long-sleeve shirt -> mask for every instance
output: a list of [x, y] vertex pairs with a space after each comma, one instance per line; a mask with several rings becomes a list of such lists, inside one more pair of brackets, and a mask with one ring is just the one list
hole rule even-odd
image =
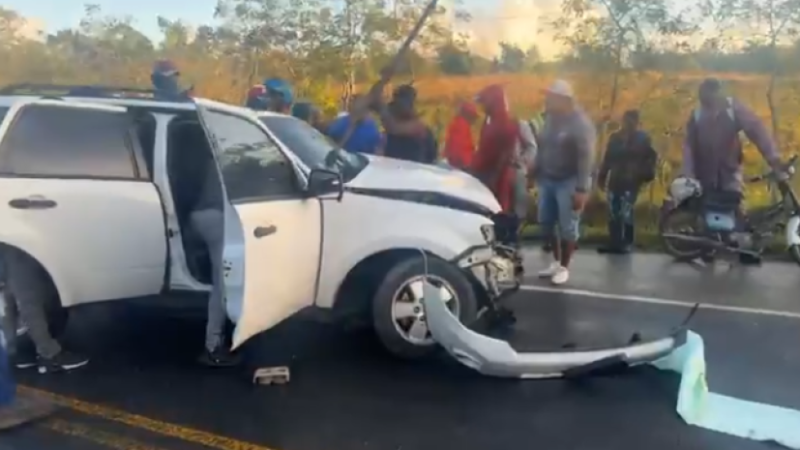
[[580, 192], [588, 192], [591, 187], [591, 175], [594, 159], [597, 133], [595, 126], [583, 110], [577, 109], [571, 113], [566, 115], [547, 114], [544, 125], [539, 135], [539, 147], [534, 163], [534, 173], [536, 178], [562, 180], [575, 177], [577, 181], [576, 190]]
[[707, 189], [714, 189], [740, 191], [742, 187], [742, 145], [739, 135], [740, 130], [747, 136], [774, 170], [780, 169], [779, 152], [768, 130], [754, 112], [737, 100], [729, 98], [729, 108], [714, 113], [698, 109], [690, 117], [686, 126], [687, 131], [683, 147], [683, 174], [696, 179]]
[[657, 158], [657, 154], [653, 148], [650, 137], [643, 131], [637, 130], [629, 135], [621, 131], [613, 133], [609, 140], [598, 175], [598, 184], [603, 185], [608, 184], [608, 189], [613, 192], [637, 190], [646, 182], [652, 178]]

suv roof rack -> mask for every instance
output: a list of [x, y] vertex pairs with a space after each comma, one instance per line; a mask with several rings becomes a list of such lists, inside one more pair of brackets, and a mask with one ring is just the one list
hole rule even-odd
[[[147, 89], [132, 87], [106, 86], [100, 85], [70, 85], [48, 84], [23, 83], [19, 84], [13, 84], [0, 88], [0, 95], [36, 95], [52, 97], [76, 97], [99, 98], [122, 98], [155, 99], [157, 93], [152, 89]], [[187, 96], [186, 101], [192, 101]]]

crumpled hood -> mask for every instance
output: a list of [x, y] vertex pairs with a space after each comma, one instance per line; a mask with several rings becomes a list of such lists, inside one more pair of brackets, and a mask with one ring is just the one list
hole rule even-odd
[[370, 160], [370, 164], [355, 178], [345, 185], [349, 188], [394, 191], [427, 192], [433, 192], [477, 204], [494, 213], [500, 212], [500, 206], [495, 197], [485, 185], [472, 176], [464, 172], [446, 167], [436, 166], [371, 155], [364, 155]]

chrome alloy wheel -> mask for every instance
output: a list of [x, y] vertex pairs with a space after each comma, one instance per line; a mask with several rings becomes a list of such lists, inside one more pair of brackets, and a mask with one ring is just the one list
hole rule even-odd
[[[405, 340], [412, 344], [422, 346], [432, 345], [434, 342], [428, 328], [422, 303], [423, 293], [424, 276], [420, 275], [410, 279], [403, 283], [393, 296], [392, 301], [392, 321], [398, 334]], [[458, 317], [460, 312], [459, 303], [453, 287], [443, 279], [434, 275], [427, 275], [429, 282], [440, 290], [440, 294], [451, 312]]]

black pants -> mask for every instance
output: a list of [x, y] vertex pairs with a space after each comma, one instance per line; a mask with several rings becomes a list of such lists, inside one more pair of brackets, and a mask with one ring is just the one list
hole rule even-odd
[[608, 231], [611, 245], [621, 247], [633, 245], [635, 237], [634, 208], [638, 194], [638, 189], [633, 189], [629, 190], [615, 190], [609, 191], [607, 195], [609, 208], [609, 212]]

